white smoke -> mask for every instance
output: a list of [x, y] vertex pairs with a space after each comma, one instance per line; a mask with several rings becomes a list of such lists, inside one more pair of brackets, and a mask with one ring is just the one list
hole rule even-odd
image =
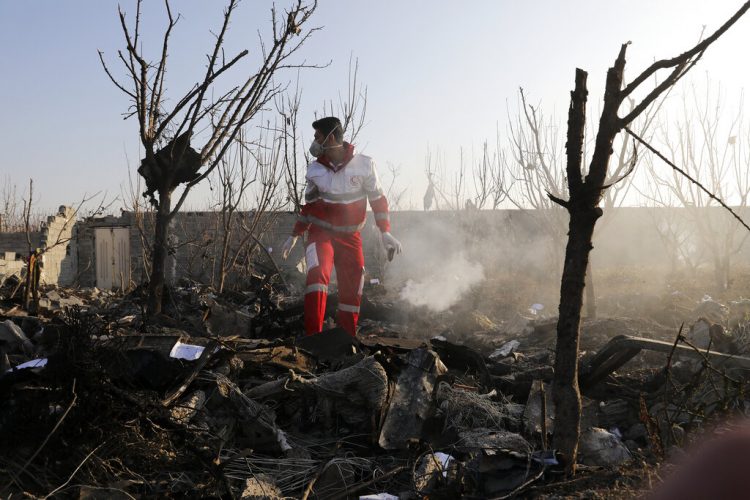
[[462, 295], [475, 285], [484, 279], [484, 270], [481, 264], [469, 261], [462, 252], [450, 255], [443, 259], [440, 265], [432, 267], [434, 271], [418, 280], [409, 279], [400, 293], [401, 298], [416, 306], [425, 306], [434, 311], [438, 312], [446, 310], [458, 302]]

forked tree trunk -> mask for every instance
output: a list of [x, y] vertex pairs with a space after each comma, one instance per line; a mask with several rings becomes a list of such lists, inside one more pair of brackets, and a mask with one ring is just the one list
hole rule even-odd
[[619, 91], [622, 85], [622, 76], [625, 62], [623, 45], [615, 65], [608, 72], [603, 111], [600, 118], [594, 153], [589, 168], [589, 172], [584, 181], [582, 170], [586, 104], [588, 91], [586, 85], [587, 73], [580, 69], [576, 69], [576, 81], [569, 110], [566, 150], [566, 166], [570, 198], [566, 201], [553, 199], [567, 209], [570, 216], [569, 230], [562, 277], [555, 361], [555, 376], [553, 384], [553, 400], [555, 404], [555, 428], [552, 445], [559, 451], [568, 472], [574, 473], [580, 429], [581, 402], [578, 381], [578, 352], [581, 315], [586, 276], [595, 225], [603, 211], [598, 206], [601, 196], [614, 140], [621, 127], [617, 112], [620, 101]]
[[602, 214], [601, 208], [570, 212], [569, 235], [561, 283], [559, 317], [557, 328], [558, 333], [554, 371], [553, 398], [555, 405], [555, 429], [553, 446], [563, 454], [565, 460], [575, 461], [580, 430], [581, 399], [578, 382], [578, 366], [579, 332], [587, 267], [590, 252], [593, 247], [591, 242], [596, 221]]
[[[594, 150], [587, 174], [583, 179], [582, 166], [587, 92], [586, 85], [587, 73], [580, 69], [576, 70], [575, 89], [571, 93], [566, 148], [566, 171], [568, 184], [569, 200], [561, 200], [550, 194], [551, 199], [568, 210], [570, 217], [568, 240], [562, 276], [553, 389], [553, 397], [556, 407], [553, 446], [559, 451], [568, 473], [574, 473], [580, 427], [581, 404], [577, 376], [579, 331], [586, 272], [595, 224], [602, 212], [598, 205], [606, 188], [605, 183], [614, 138], [663, 93], [676, 83], [693, 65], [708, 47], [742, 16], [750, 7], [749, 0], [733, 16], [711, 35], [703, 39], [691, 49], [672, 59], [656, 61], [623, 89], [623, 77], [627, 44], [623, 44], [614, 65], [608, 69], [602, 111], [598, 126]], [[619, 117], [618, 112], [623, 101], [660, 69], [668, 69], [672, 72], [623, 118]]]

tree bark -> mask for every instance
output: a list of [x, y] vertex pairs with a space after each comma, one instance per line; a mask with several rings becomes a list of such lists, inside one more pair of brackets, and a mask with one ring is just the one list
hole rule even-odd
[[588, 91], [586, 85], [587, 73], [577, 68], [575, 88], [571, 93], [566, 148], [566, 169], [570, 197], [568, 201], [554, 199], [566, 208], [570, 216], [569, 231], [562, 277], [555, 361], [555, 376], [553, 384], [553, 399], [556, 408], [553, 445], [560, 453], [567, 472], [573, 475], [575, 468], [580, 427], [581, 403], [578, 382], [578, 351], [581, 314], [589, 254], [593, 247], [592, 238], [596, 222], [603, 213], [599, 206], [614, 139], [622, 126], [617, 113], [621, 101], [620, 92], [625, 61], [625, 45], [623, 45], [614, 66], [608, 70], [603, 109], [589, 171], [584, 181], [582, 168], [586, 104]]
[[586, 210], [570, 211], [569, 236], [567, 245], [560, 291], [560, 300], [555, 363], [554, 367], [553, 398], [555, 405], [555, 428], [552, 447], [560, 451], [565, 462], [572, 470], [575, 464], [580, 430], [581, 399], [578, 382], [578, 358], [579, 336], [586, 272], [590, 252], [593, 247], [591, 241], [596, 221], [602, 214], [601, 208], [596, 207]]
[[594, 291], [594, 279], [590, 259], [587, 263], [586, 274], [585, 293], [586, 315], [587, 319], [595, 319], [597, 315], [595, 292]]
[[165, 281], [165, 269], [166, 259], [168, 255], [168, 237], [169, 225], [172, 217], [171, 212], [171, 191], [167, 190], [159, 190], [159, 206], [156, 214], [154, 244], [153, 245], [151, 279], [149, 283], [148, 312], [151, 315], [160, 314], [162, 309], [163, 292]]

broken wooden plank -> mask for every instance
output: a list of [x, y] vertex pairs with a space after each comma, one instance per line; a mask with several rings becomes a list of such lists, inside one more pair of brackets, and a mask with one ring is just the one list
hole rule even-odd
[[275, 366], [286, 369], [292, 369], [299, 372], [308, 373], [313, 372], [317, 364], [313, 357], [298, 349], [282, 345], [280, 346], [262, 347], [249, 350], [245, 350], [237, 352], [236, 356], [244, 362], [248, 362], [256, 364], [265, 364]]
[[171, 391], [162, 401], [163, 407], [168, 407], [176, 401], [187, 389], [200, 372], [206, 365], [213, 355], [221, 349], [216, 341], [210, 341], [205, 347], [200, 357], [196, 360], [192, 371], [180, 386]]
[[707, 351], [697, 350], [692, 347], [682, 344], [630, 336], [622, 335], [613, 338], [596, 354], [588, 364], [586, 373], [581, 375], [581, 390], [588, 390], [604, 379], [610, 374], [620, 368], [643, 349], [668, 354], [674, 350], [675, 354], [699, 360], [706, 360], [719, 366], [724, 365], [750, 370], [750, 358], [713, 351]]

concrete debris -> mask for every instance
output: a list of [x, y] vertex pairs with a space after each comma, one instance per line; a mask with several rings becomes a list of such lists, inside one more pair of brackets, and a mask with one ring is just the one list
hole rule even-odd
[[413, 350], [407, 357], [406, 363], [397, 379], [393, 396], [384, 421], [378, 442], [381, 447], [387, 450], [405, 448], [412, 442], [421, 439], [424, 425], [427, 420], [434, 412], [433, 392], [438, 376], [442, 375], [448, 371], [436, 353], [427, 349], [421, 348]]
[[724, 323], [727, 321], [729, 310], [726, 306], [712, 299], [711, 297], [706, 295], [700, 302], [693, 312], [694, 317], [698, 318], [702, 317], [714, 323]]
[[479, 450], [492, 453], [494, 451], [501, 450], [512, 451], [521, 454], [526, 454], [530, 453], [532, 449], [532, 445], [524, 438], [520, 434], [508, 431], [481, 428], [477, 428], [461, 431], [459, 434], [459, 440], [456, 444], [457, 449], [464, 451], [474, 451]]
[[10, 319], [0, 322], [0, 348], [11, 354], [15, 354], [22, 353], [30, 356], [34, 351], [34, 345], [27, 337], [22, 329], [11, 320]]
[[[0, 288], [0, 426], [0, 451], [49, 472], [33, 479], [15, 468], [7, 493], [45, 496], [83, 464], [69, 490], [72, 497], [95, 498], [186, 496], [240, 498], [484, 498], [548, 495], [547, 485], [559, 484], [562, 461], [554, 448], [555, 410], [552, 391], [556, 319], [548, 315], [554, 307], [528, 309], [528, 300], [503, 317], [464, 307], [438, 314], [403, 307], [376, 294], [362, 307], [362, 329], [356, 338], [335, 327], [311, 337], [303, 336], [303, 297], [260, 276], [249, 290], [219, 292], [193, 282], [171, 289], [166, 314], [145, 320], [140, 292], [119, 293], [90, 289], [43, 288], [37, 317], [22, 309], [7, 283]], [[743, 388], [747, 381], [750, 300], [699, 302], [681, 293], [664, 299], [665, 311], [646, 317], [601, 317], [582, 324], [580, 370], [583, 410], [578, 461], [598, 469], [657, 462], [675, 455], [718, 414], [750, 412]], [[654, 321], [654, 317], [685, 320], [683, 335]], [[49, 436], [49, 445], [39, 449], [39, 436]], [[627, 300], [614, 301], [620, 312]]]
[[441, 489], [445, 489], [446, 485], [451, 482], [455, 482], [457, 478], [457, 466], [454, 457], [448, 454], [441, 452], [432, 452], [424, 455], [419, 461], [415, 469], [414, 475], [415, 479], [414, 483], [416, 491], [420, 495], [429, 495], [435, 491]]
[[593, 427], [582, 432], [579, 442], [579, 452], [581, 456], [581, 462], [586, 465], [590, 465], [610, 467], [618, 466], [632, 459], [632, 455], [622, 442], [620, 437], [604, 429]]
[[170, 416], [175, 423], [186, 425], [191, 421], [200, 410], [202, 410], [206, 402], [206, 393], [201, 390], [196, 390], [191, 394], [184, 398], [171, 409]]
[[251, 328], [252, 316], [250, 313], [223, 305], [211, 298], [205, 300], [207, 310], [204, 317], [207, 331], [212, 335], [221, 336], [226, 336], [239, 335], [244, 336], [248, 334]]
[[493, 352], [489, 355], [489, 359], [495, 361], [509, 356], [520, 346], [520, 342], [517, 340], [513, 340], [506, 343], [498, 349]]

